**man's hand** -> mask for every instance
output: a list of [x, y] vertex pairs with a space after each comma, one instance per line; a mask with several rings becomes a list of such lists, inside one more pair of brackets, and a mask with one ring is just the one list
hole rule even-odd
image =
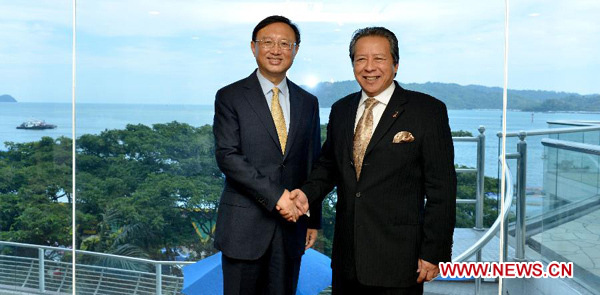
[[307, 197], [300, 189], [296, 189], [291, 192], [291, 196], [290, 199], [293, 200], [297, 209], [300, 213], [300, 215], [306, 214], [306, 213], [309, 209], [309, 205]]
[[286, 188], [278, 201], [276, 205], [276, 209], [278, 210], [282, 217], [291, 222], [296, 222], [300, 215], [301, 215], [297, 209], [295, 203], [290, 199], [291, 195], [289, 191]]
[[427, 282], [433, 280], [439, 274], [439, 270], [438, 266], [421, 259], [419, 259], [418, 262], [418, 267], [417, 272], [419, 272], [419, 275], [417, 279], [417, 283]]
[[317, 238], [318, 234], [318, 230], [316, 229], [312, 229], [308, 228], [307, 231], [306, 237], [305, 250], [306, 250], [312, 247], [314, 244]]

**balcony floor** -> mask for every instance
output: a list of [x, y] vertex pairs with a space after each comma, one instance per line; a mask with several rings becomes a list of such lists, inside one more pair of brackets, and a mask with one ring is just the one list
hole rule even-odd
[[540, 244], [542, 253], [547, 258], [557, 261], [568, 261], [573, 262], [575, 276], [582, 278], [586, 281], [593, 283], [595, 288], [600, 288], [600, 210], [596, 210], [578, 218], [555, 227], [545, 230], [541, 233], [532, 236], [531, 239], [535, 242]]
[[[485, 234], [487, 229], [483, 231], [480, 231], [468, 228], [456, 228], [454, 234], [453, 258], [461, 254], [470, 247]], [[483, 249], [482, 254], [482, 261], [487, 262], [495, 262], [499, 261], [500, 249], [500, 240], [498, 236], [494, 236]], [[508, 257], [514, 257], [514, 249], [509, 246], [508, 249]], [[469, 261], [475, 261], [475, 255], [466, 260]]]

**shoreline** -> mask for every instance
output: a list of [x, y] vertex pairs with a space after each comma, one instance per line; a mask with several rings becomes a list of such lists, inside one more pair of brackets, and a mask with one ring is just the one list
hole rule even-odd
[[[180, 106], [185, 107], [189, 106], [206, 107], [214, 108], [214, 104], [182, 104], [160, 103], [146, 103], [142, 104], [126, 103], [113, 103], [91, 102], [78, 102], [77, 105], [95, 105], [118, 106], [138, 106], [142, 107], [147, 106], [162, 106], [175, 107]], [[509, 108], [507, 111], [515, 112], [528, 113], [559, 113], [582, 114], [600, 114], [600, 111], [590, 111], [586, 110], [570, 111], [559, 110], [545, 111], [526, 111], [519, 109], [513, 109]], [[449, 106], [448, 111], [500, 111], [503, 109], [497, 108], [450, 108]], [[3, 101], [2, 103], [31, 104], [43, 104], [66, 105], [71, 105], [71, 102], [17, 102], [19, 101], [11, 102]], [[320, 106], [320, 109], [330, 109], [331, 107]]]

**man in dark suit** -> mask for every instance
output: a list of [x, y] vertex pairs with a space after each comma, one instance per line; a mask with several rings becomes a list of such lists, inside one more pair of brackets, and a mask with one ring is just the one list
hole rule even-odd
[[[216, 157], [218, 165], [226, 177], [224, 188], [219, 205], [214, 246], [222, 252], [222, 258], [225, 294], [295, 294], [302, 253], [314, 243], [321, 220], [321, 208], [316, 202], [310, 211], [310, 217], [301, 216], [306, 211], [298, 212], [290, 196], [290, 190], [298, 187], [305, 181], [320, 150], [320, 133], [318, 100], [285, 77], [299, 48], [300, 36], [298, 28], [286, 18], [281, 16], [271, 16], [263, 20], [254, 28], [250, 46], [259, 68], [246, 78], [224, 87], [216, 93], [214, 123], [213, 127], [216, 144]], [[289, 222], [281, 216], [279, 210], [284, 210], [293, 222]]]
[[455, 222], [456, 176], [453, 162], [454, 154], [446, 107], [442, 102], [425, 94], [406, 90], [393, 80], [399, 67], [398, 42], [393, 32], [381, 27], [370, 27], [356, 31], [350, 44], [350, 55], [355, 77], [363, 90], [338, 100], [331, 108], [326, 140], [319, 159], [306, 184], [291, 193], [298, 207], [306, 206], [306, 196], [309, 204], [318, 204], [333, 187], [337, 186], [336, 220], [332, 256], [333, 294], [420, 294], [424, 291], [422, 282], [432, 280], [439, 272], [437, 263], [451, 260], [452, 237]]

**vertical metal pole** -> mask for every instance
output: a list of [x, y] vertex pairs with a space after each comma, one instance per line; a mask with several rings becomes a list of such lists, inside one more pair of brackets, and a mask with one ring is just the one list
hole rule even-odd
[[515, 260], [519, 260], [521, 261], [525, 260], [525, 238], [526, 226], [525, 222], [526, 204], [526, 178], [527, 148], [527, 144], [525, 140], [526, 134], [523, 130], [519, 134], [520, 141], [517, 145], [517, 151], [520, 155], [517, 161], [518, 166], [517, 175], [517, 188], [518, 186], [517, 195], [516, 218], [516, 226], [515, 230], [516, 246]]
[[500, 192], [502, 192], [501, 183], [501, 181], [500, 181], [502, 177], [501, 172], [501, 158], [500, 160], [501, 153], [502, 137], [498, 135], [498, 151], [497, 172], [498, 185], [498, 189], [497, 206], [497, 212], [500, 212], [500, 202], [503, 202], [503, 197]]
[[72, 181], [71, 216], [71, 230], [72, 240], [71, 244], [72, 252], [71, 264], [72, 268], [72, 276], [71, 280], [72, 290], [72, 294], [77, 294], [76, 275], [77, 275], [76, 268], [77, 235], [76, 204], [77, 196], [76, 159], [77, 161], [76, 152], [77, 143], [76, 132], [76, 108], [75, 104], [76, 100], [76, 41], [76, 32], [77, 24], [76, 20], [77, 4], [77, 0], [72, 0], [72, 81], [72, 103], [71, 108], [72, 114], [71, 119], [72, 127], [71, 131], [72, 145], [71, 154], [72, 152], [72, 162], [71, 169], [72, 173], [71, 177]]
[[[507, 122], [506, 117], [508, 101], [508, 61], [509, 39], [509, 0], [505, 0], [505, 18], [504, 25], [505, 23], [504, 32], [504, 78], [503, 92], [502, 123], [502, 131], [503, 135], [502, 140], [502, 176], [501, 183], [506, 183], [505, 175], [504, 175], [506, 167], [506, 130]], [[504, 252], [501, 260], [504, 260], [506, 256], [507, 239], [507, 228], [504, 216], [502, 216], [502, 222], [500, 226], [503, 230], [504, 234], [500, 242], [503, 244], [503, 250]], [[501, 276], [498, 281], [500, 294], [505, 294], [506, 288]], [[510, 208], [506, 208], [502, 205], [500, 212], [503, 214], [505, 209], [510, 211]], [[502, 202], [501, 204], [504, 204], [504, 196], [501, 196]], [[506, 189], [503, 186], [501, 192]]]
[[[508, 226], [507, 226], [509, 218], [509, 214], [507, 214], [505, 218], [504, 216], [502, 222], [504, 226], [501, 225], [501, 233], [500, 231], [501, 239], [501, 245], [500, 243], [501, 251], [501, 258], [498, 262], [502, 263], [507, 261], [508, 253]], [[506, 286], [503, 281], [503, 277], [500, 277], [499, 282], [499, 294], [508, 294], [506, 291]], [[506, 192], [508, 191], [507, 187], [511, 181], [506, 181], [504, 191]], [[506, 198], [503, 194], [501, 197], [501, 202], [504, 202]], [[514, 193], [509, 198], [514, 198]], [[510, 208], [506, 208], [505, 210], [510, 210]], [[506, 158], [506, 153], [505, 156]]]
[[[502, 261], [498, 261], [500, 262], [504, 262], [507, 261], [508, 247], [508, 226], [505, 226], [502, 233], [501, 233], [503, 236], [504, 242], [502, 245], [503, 257]], [[505, 219], [505, 223], [508, 224], [508, 220], [509, 216], [507, 215]]]
[[[482, 278], [483, 277], [479, 276], [475, 279], [475, 294], [477, 295], [481, 294], [481, 290]], [[476, 260], [477, 262], [481, 262], [482, 260], [482, 251], [481, 249], [476, 252]]]
[[[479, 132], [477, 146], [477, 175], [476, 194], [475, 217], [475, 229], [481, 231], [485, 229], [483, 229], [484, 201], [484, 182], [485, 144], [485, 136], [484, 134], [485, 130], [485, 126], [480, 126], [478, 129]], [[481, 288], [482, 278], [478, 276], [475, 280], [475, 294], [477, 295], [481, 294]], [[482, 249], [476, 252], [476, 261], [481, 263], [482, 259]]]
[[484, 204], [484, 187], [485, 175], [484, 171], [485, 155], [485, 136], [484, 134], [485, 130], [485, 126], [480, 126], [477, 130], [481, 133], [478, 135], [477, 150], [477, 175], [476, 194], [475, 223], [475, 230], [483, 230]]
[[39, 290], [41, 293], [45, 293], [45, 270], [44, 272], [45, 266], [45, 262], [44, 258], [45, 250], [43, 249], [38, 249], [38, 258], [39, 264], [38, 262], [39, 270]]
[[[502, 234], [504, 243], [502, 243], [502, 247], [503, 257], [502, 261], [498, 261], [502, 263], [508, 259], [506, 259], [508, 252], [508, 226], [504, 226]], [[500, 278], [499, 291], [500, 294], [508, 294], [506, 290], [506, 286], [503, 281], [503, 278]], [[504, 221], [505, 224], [508, 224], [508, 214]]]
[[156, 276], [156, 295], [162, 295], [162, 265], [159, 263], [155, 265], [156, 271], [155, 270]]

